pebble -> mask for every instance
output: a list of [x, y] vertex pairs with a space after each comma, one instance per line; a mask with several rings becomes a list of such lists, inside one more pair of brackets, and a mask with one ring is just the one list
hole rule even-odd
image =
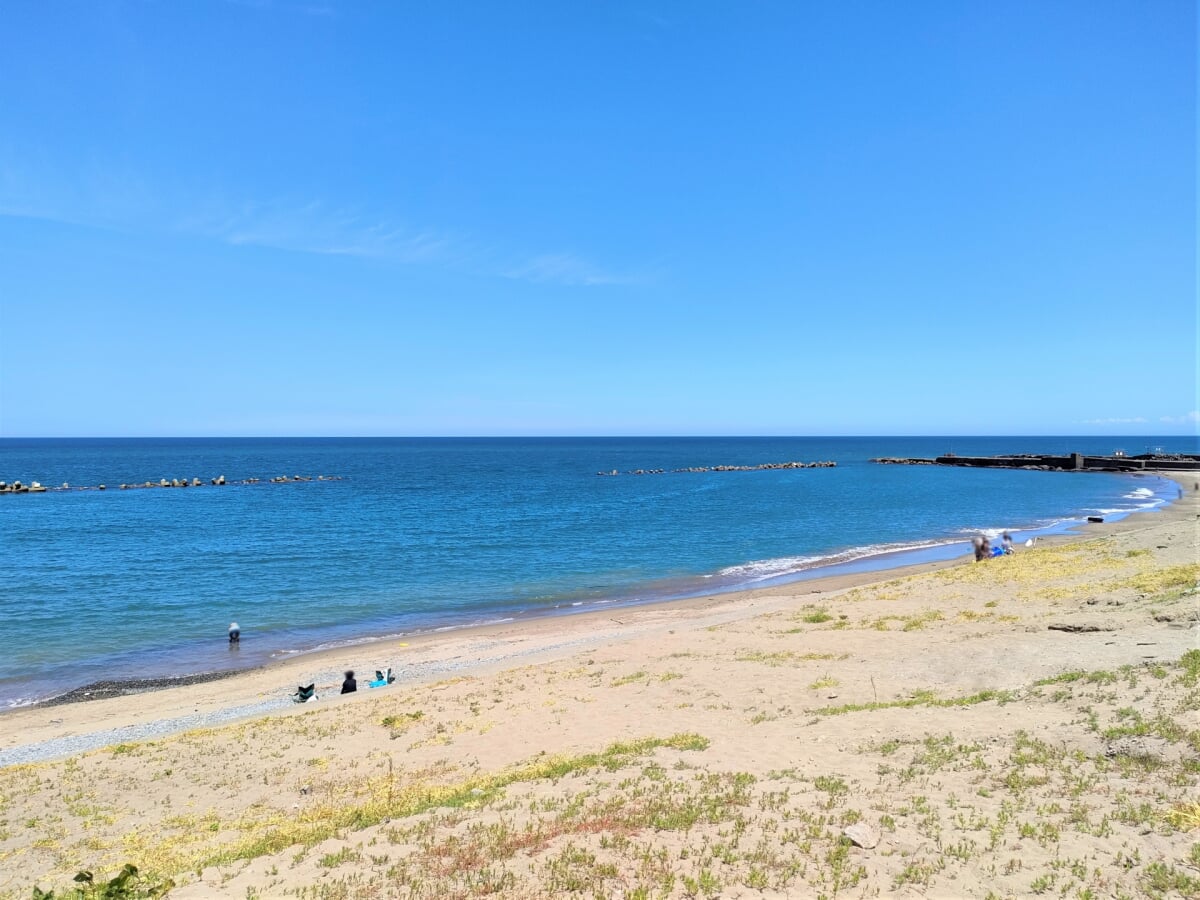
[[866, 849], [872, 849], [878, 845], [880, 838], [878, 831], [865, 822], [859, 822], [843, 828], [843, 835], [857, 846]]
[[1105, 748], [1105, 756], [1111, 758], [1122, 756], [1151, 761], [1159, 764], [1163, 764], [1169, 761], [1171, 748], [1170, 743], [1164, 739], [1152, 736], [1125, 736], [1110, 741]]

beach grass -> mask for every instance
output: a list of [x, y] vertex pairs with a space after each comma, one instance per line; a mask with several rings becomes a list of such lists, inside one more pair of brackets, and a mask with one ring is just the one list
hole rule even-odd
[[[34, 882], [61, 891], [80, 868], [112, 873], [132, 861], [148, 879], [171, 879], [189, 896], [378, 898], [606, 896], [680, 898], [762, 894], [827, 897], [922, 891], [934, 896], [1179, 897], [1196, 894], [1200, 849], [1200, 654], [1187, 631], [1153, 619], [1154, 604], [1181, 603], [1200, 568], [1149, 532], [1022, 551], [1016, 556], [823, 593], [819, 604], [784, 593], [743, 614], [676, 622], [626, 641], [511, 668], [149, 741], [129, 741], [66, 760], [0, 768], [0, 871], [31, 873], [0, 888], [0, 896], [27, 898]], [[1114, 621], [1113, 631], [1058, 634], [1046, 624], [1095, 618], [1097, 608]], [[853, 825], [876, 834], [870, 849], [846, 836]]]

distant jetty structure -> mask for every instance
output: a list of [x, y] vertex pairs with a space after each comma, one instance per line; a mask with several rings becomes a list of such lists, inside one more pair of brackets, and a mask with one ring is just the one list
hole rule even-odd
[[[117, 486], [119, 490], [178, 488], [197, 488], [208, 486], [275, 484], [287, 484], [317, 481], [341, 481], [343, 476], [327, 475], [305, 476], [307, 475], [278, 476], [265, 480], [257, 478], [249, 478], [230, 481], [223, 475], [203, 481], [199, 478], [176, 478], [134, 483], [122, 483]], [[12, 482], [0, 481], [0, 494], [22, 494], [55, 493], [70, 491], [104, 491], [108, 489], [106, 484], [83, 486], [73, 486], [68, 483], [53, 487], [47, 487], [36, 481], [26, 483], [18, 480]]]
[[598, 476], [610, 477], [622, 475], [632, 475], [637, 476], [682, 473], [739, 472], [769, 470], [807, 469], [816, 468], [832, 468], [837, 466], [836, 461], [820, 461], [808, 462], [791, 461], [787, 462], [775, 462], [752, 465], [722, 465], [699, 467], [687, 467], [671, 469], [639, 469], [622, 472], [616, 469], [597, 472]]
[[1047, 471], [1076, 471], [1131, 472], [1163, 470], [1192, 471], [1200, 470], [1200, 454], [1184, 454], [1150, 453], [1130, 455], [1118, 451], [1109, 456], [1100, 456], [1071, 453], [1063, 455], [1029, 454], [1018, 454], [995, 456], [959, 456], [951, 453], [933, 458], [883, 457], [872, 459], [872, 463], [888, 465], [927, 465], [1019, 469]]

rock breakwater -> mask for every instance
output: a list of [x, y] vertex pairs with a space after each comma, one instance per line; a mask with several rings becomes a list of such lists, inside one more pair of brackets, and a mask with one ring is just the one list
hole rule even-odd
[[[227, 480], [226, 476], [221, 475], [204, 481], [197, 477], [187, 478], [162, 478], [157, 481], [148, 481], [133, 483], [121, 483], [116, 487], [121, 490], [176, 488], [196, 488], [211, 486], [302, 483], [317, 481], [341, 481], [343, 476], [329, 475], [306, 475], [278, 476], [265, 480], [253, 477], [237, 480]], [[58, 493], [72, 491], [105, 491], [109, 489], [106, 484], [75, 486], [65, 482], [59, 486], [47, 487], [36, 481], [32, 481], [27, 484], [18, 480], [12, 482], [0, 481], [0, 494]]]
[[723, 465], [679, 468], [671, 469], [636, 469], [623, 472], [615, 469], [597, 472], [598, 476], [610, 477], [622, 475], [632, 475], [636, 476], [688, 473], [737, 472], [772, 470], [830, 468], [837, 467], [836, 461], [815, 461], [811, 462], [789, 461], [787, 462], [774, 462], [751, 465]]

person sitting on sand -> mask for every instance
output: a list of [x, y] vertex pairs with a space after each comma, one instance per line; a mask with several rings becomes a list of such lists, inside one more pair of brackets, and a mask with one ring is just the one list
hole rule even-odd
[[355, 674], [353, 670], [348, 670], [344, 673], [345, 677], [341, 689], [341, 693], [344, 694], [356, 692], [357, 688], [357, 683], [355, 678]]
[[989, 558], [992, 554], [990, 543], [986, 537], [982, 536], [976, 536], [972, 541], [974, 549], [974, 554], [976, 562]]
[[1014, 551], [1013, 539], [1010, 533], [1004, 532], [1002, 535], [1002, 551], [1004, 555], [1012, 555]]
[[228, 639], [231, 646], [240, 644], [240, 629], [237, 623], [234, 622], [230, 624], [228, 632]]

